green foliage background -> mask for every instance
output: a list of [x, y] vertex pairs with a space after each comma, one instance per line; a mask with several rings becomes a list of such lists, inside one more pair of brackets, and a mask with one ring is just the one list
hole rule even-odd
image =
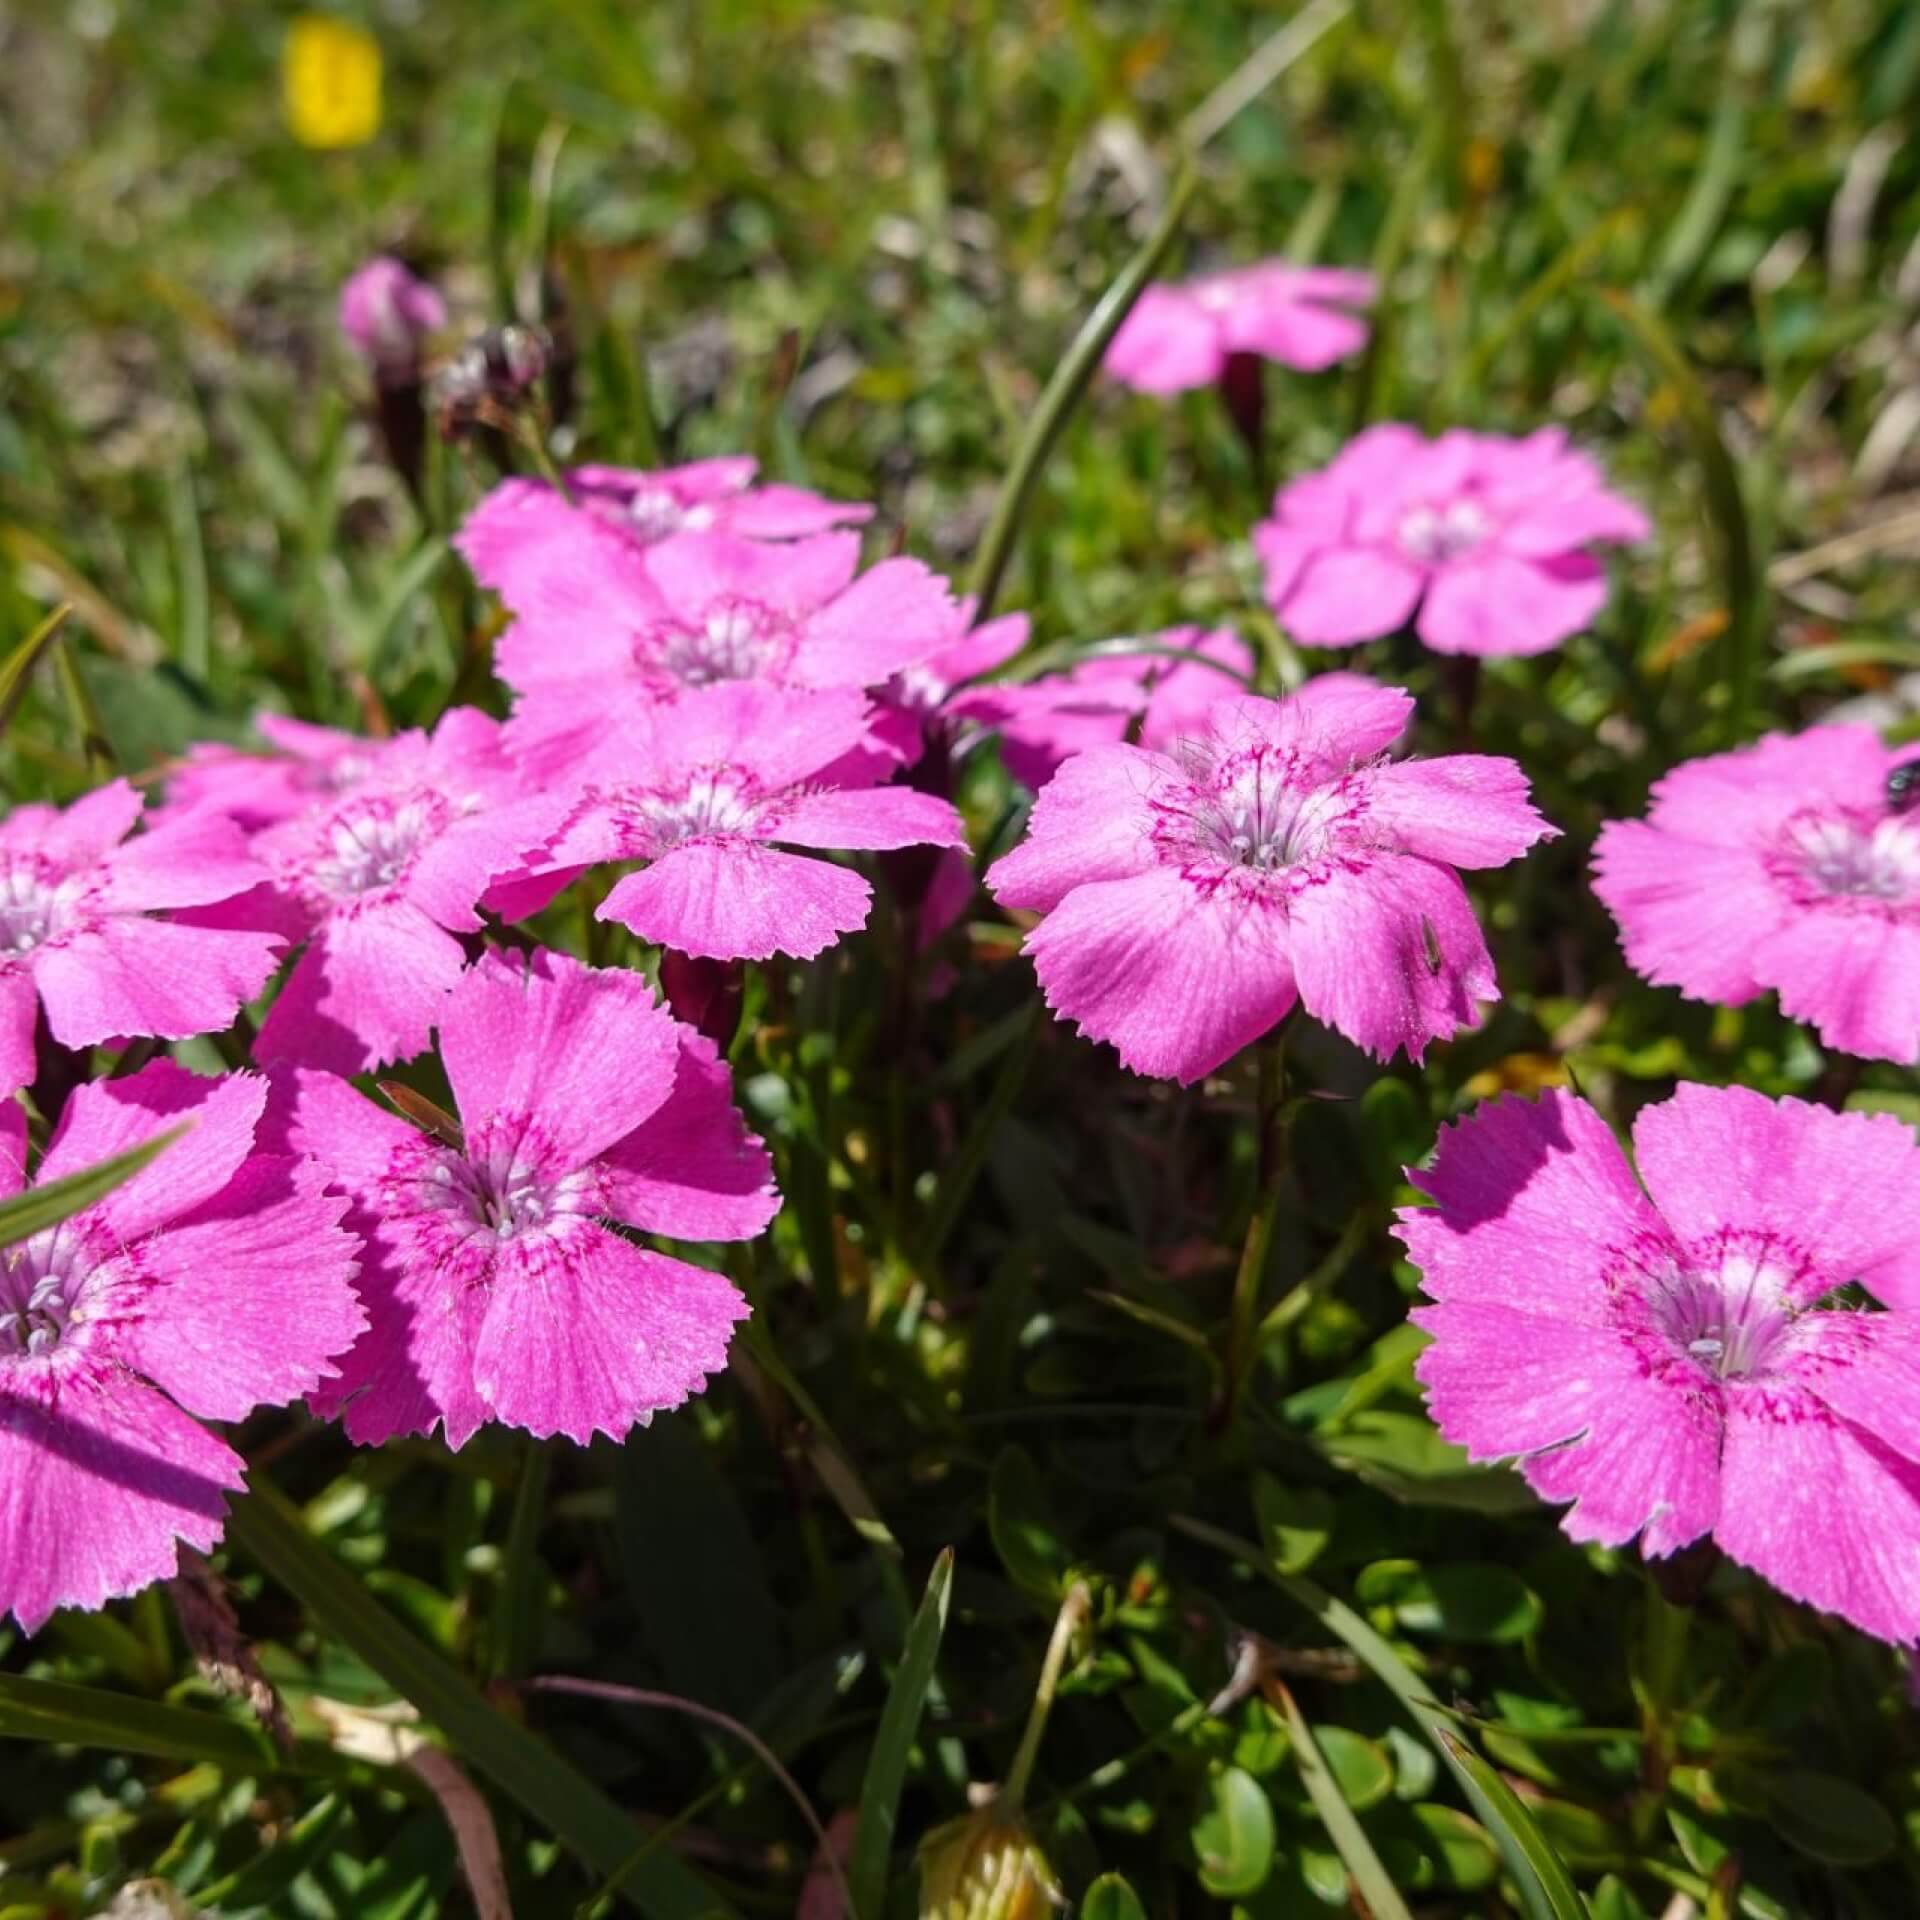
[[[489, 1797], [518, 1914], [585, 1912], [647, 1823], [663, 1823], [626, 1896], [665, 1918], [790, 1909], [814, 1841], [748, 1749], [684, 1715], [528, 1689], [556, 1671], [676, 1694], [750, 1721], [823, 1816], [862, 1809], [861, 1920], [912, 1907], [911, 1845], [1010, 1765], [1056, 1609], [1076, 1576], [1091, 1590], [1027, 1806], [1055, 1874], [1105, 1920], [1230, 1904], [1253, 1920], [1360, 1909], [1370, 1860], [1420, 1915], [1702, 1914], [1907, 1916], [1919, 1908], [1920, 1754], [1902, 1660], [1721, 1567], [1694, 1608], [1663, 1600], [1631, 1556], [1571, 1546], [1510, 1473], [1468, 1468], [1430, 1429], [1411, 1378], [1413, 1279], [1383, 1227], [1440, 1121], [1480, 1094], [1570, 1077], [1618, 1121], [1684, 1076], [1920, 1113], [1911, 1073], [1826, 1058], [1768, 1002], [1719, 1013], [1633, 981], [1582, 875], [1593, 832], [1681, 757], [1872, 694], [1908, 726], [1920, 409], [1920, 10], [1890, 1], [1363, 1], [1211, 146], [1179, 250], [1187, 265], [1273, 253], [1376, 268], [1387, 287], [1369, 354], [1334, 375], [1272, 374], [1261, 474], [1209, 394], [1165, 405], [1096, 386], [1042, 478], [1004, 595], [1051, 653], [1184, 620], [1237, 623], [1290, 675], [1309, 668], [1266, 620], [1244, 537], [1275, 478], [1320, 462], [1366, 420], [1570, 430], [1659, 521], [1592, 632], [1543, 660], [1491, 663], [1477, 686], [1399, 642], [1357, 662], [1419, 692], [1427, 743], [1512, 753], [1566, 837], [1478, 890], [1506, 996], [1480, 1033], [1381, 1073], [1321, 1032], [1298, 1033], [1293, 1144], [1247, 1391], [1219, 1418], [1230, 1281], [1255, 1194], [1252, 1064], [1184, 1095], [1031, 1016], [1032, 977], [986, 903], [939, 957], [958, 982], [935, 997], [888, 914], [812, 969], [758, 974], [735, 1060], [743, 1101], [778, 1153], [786, 1213], [729, 1267], [757, 1304], [738, 1365], [700, 1403], [618, 1448], [533, 1453], [507, 1434], [364, 1453], [297, 1415], [263, 1415], [239, 1436], [257, 1476], [221, 1564], [301, 1742], [282, 1754], [196, 1672], [161, 1592], [0, 1645], [0, 1736], [0, 1844], [0, 1916], [88, 1914], [151, 1875], [210, 1912], [396, 1919], [469, 1911], [444, 1811], [414, 1772], [340, 1755], [311, 1703], [413, 1701]], [[138, 771], [273, 704], [333, 724], [417, 723], [487, 685], [488, 614], [443, 541], [487, 469], [450, 455], [424, 517], [378, 461], [332, 311], [339, 282], [368, 251], [395, 246], [438, 271], [473, 325], [501, 317], [548, 259], [581, 346], [580, 450], [619, 461], [755, 450], [771, 475], [880, 503], [875, 535], [962, 573], [1050, 367], [1150, 222], [1183, 117], [1284, 18], [1250, 4], [949, 0], [873, 13], [797, 0], [429, 0], [354, 9], [387, 58], [384, 129], [363, 149], [307, 152], [281, 118], [282, 8], [208, 0], [16, 0], [0, 17], [0, 640], [10, 649], [68, 599], [67, 673], [37, 670], [0, 745], [10, 795], [71, 797], [113, 756]], [[1015, 790], [984, 765], [962, 795], [982, 849], [1017, 833]], [[1268, 1688], [1211, 1711], [1247, 1632], [1266, 1641]], [[581, 951], [566, 911], [542, 933]]]

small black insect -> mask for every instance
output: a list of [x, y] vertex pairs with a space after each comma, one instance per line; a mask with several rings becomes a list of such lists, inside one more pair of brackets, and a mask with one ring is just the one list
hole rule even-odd
[[1887, 773], [1885, 788], [1889, 810], [1904, 815], [1920, 805], [1920, 757], [1900, 763]]

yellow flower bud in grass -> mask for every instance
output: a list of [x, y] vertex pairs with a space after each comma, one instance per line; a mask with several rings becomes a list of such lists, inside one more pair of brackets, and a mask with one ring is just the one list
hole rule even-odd
[[288, 31], [283, 50], [283, 82], [286, 119], [295, 138], [306, 147], [327, 149], [357, 146], [369, 141], [380, 128], [382, 64], [379, 46], [370, 33], [355, 24], [319, 13], [296, 17]]
[[1053, 1911], [1066, 1905], [1063, 1892], [1049, 1862], [1017, 1811], [1004, 1811], [992, 1800], [976, 1811], [931, 1831], [918, 1850], [921, 1881], [919, 1920], [1052, 1920]]

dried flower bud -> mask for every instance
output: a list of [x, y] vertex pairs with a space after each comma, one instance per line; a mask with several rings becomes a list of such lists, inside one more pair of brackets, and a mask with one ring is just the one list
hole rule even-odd
[[919, 1920], [1051, 1920], [1051, 1911], [1066, 1907], [1065, 1895], [1051, 1866], [1018, 1812], [1008, 1812], [996, 1800], [927, 1834], [918, 1851], [921, 1881]]
[[394, 257], [375, 256], [354, 272], [341, 291], [339, 323], [350, 344], [370, 364], [382, 384], [418, 382], [426, 337], [447, 325], [447, 311], [439, 293]]
[[431, 385], [434, 410], [443, 438], [463, 438], [478, 426], [504, 426], [525, 405], [527, 393], [547, 369], [551, 345], [543, 328], [512, 323], [486, 331], [468, 344], [438, 370]]

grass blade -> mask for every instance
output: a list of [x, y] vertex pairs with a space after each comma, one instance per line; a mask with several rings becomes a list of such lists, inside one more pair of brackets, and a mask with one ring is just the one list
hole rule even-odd
[[263, 1728], [250, 1722], [90, 1687], [0, 1673], [0, 1738], [95, 1748], [187, 1763], [210, 1763], [234, 1774], [289, 1772], [363, 1781], [370, 1776], [368, 1767], [313, 1741], [298, 1742], [291, 1757], [281, 1754]]
[[[228, 1538], [297, 1599], [326, 1631], [336, 1636], [438, 1727], [455, 1751], [563, 1842], [596, 1874], [605, 1878], [620, 1869], [632, 1856], [639, 1831], [621, 1808], [538, 1736], [494, 1708], [461, 1672], [417, 1637], [373, 1598], [355, 1576], [314, 1539], [287, 1500], [255, 1473], [250, 1494], [234, 1505]], [[623, 1899], [658, 1920], [735, 1920], [733, 1907], [671, 1854], [658, 1853], [633, 1870], [621, 1889]]]
[[1336, 1784], [1307, 1723], [1290, 1691], [1275, 1681], [1271, 1693], [1277, 1696], [1291, 1735], [1293, 1754], [1302, 1782], [1357, 1890], [1374, 1920], [1412, 1920], [1408, 1910], [1367, 1835]]
[[1159, 221], [1087, 318], [1049, 380], [1001, 489], [967, 589], [976, 604], [975, 623], [990, 619], [1034, 487], [1062, 430], [1092, 379], [1112, 339], [1168, 253], [1199, 181], [1197, 172], [1190, 161], [1177, 177]]
[[184, 1122], [125, 1152], [74, 1173], [20, 1193], [0, 1203], [0, 1248], [11, 1246], [86, 1209], [131, 1179], [191, 1128]]
[[55, 607], [0, 664], [0, 734], [10, 725], [19, 707], [34, 668], [48, 648], [56, 639], [73, 610], [72, 602], [63, 602]]
[[1586, 1908], [1565, 1867], [1517, 1796], [1457, 1732], [1452, 1713], [1433, 1699], [1430, 1689], [1405, 1663], [1386, 1640], [1349, 1607], [1312, 1581], [1280, 1571], [1258, 1545], [1188, 1516], [1175, 1515], [1171, 1522], [1178, 1530], [1254, 1567], [1345, 1643], [1399, 1701], [1446, 1761], [1476, 1814], [1494, 1836], [1530, 1920], [1587, 1920]]
[[929, 1205], [928, 1220], [921, 1247], [922, 1264], [934, 1266], [989, 1158], [995, 1137], [1020, 1093], [1047, 1012], [1044, 1004], [1036, 997], [1021, 1034], [1008, 1050], [988, 1099], [976, 1115], [957, 1152], [941, 1174]]
[[852, 1920], [879, 1920], [883, 1907], [898, 1810], [909, 1755], [921, 1718], [947, 1616], [954, 1566], [953, 1551], [945, 1548], [936, 1560], [923, 1601], [913, 1621], [871, 1750], [860, 1794], [857, 1832], [848, 1875], [854, 1901]]

